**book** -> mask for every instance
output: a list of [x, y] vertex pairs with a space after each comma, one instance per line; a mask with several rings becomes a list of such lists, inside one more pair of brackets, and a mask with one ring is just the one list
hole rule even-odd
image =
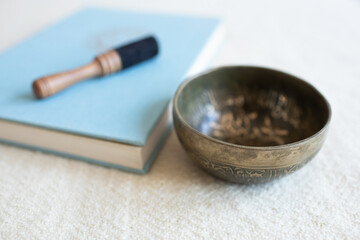
[[[146, 173], [162, 146], [171, 127], [171, 120], [169, 112], [169, 103], [177, 87], [186, 77], [204, 69], [220, 44], [223, 31], [219, 19], [123, 11], [92, 8], [86, 8], [36, 34], [25, 41], [7, 50], [0, 54], [0, 142], [56, 154], [105, 166], [138, 173]], [[47, 99], [37, 100], [32, 93], [31, 84], [35, 78], [78, 67], [91, 61], [97, 54], [148, 35], [154, 35], [159, 43], [160, 51], [157, 57], [113, 75], [83, 81], [68, 89]]]

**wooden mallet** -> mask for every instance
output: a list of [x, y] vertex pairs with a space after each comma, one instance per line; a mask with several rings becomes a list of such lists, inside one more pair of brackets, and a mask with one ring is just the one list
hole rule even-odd
[[138, 63], [142, 62], [155, 56], [158, 54], [159, 48], [156, 39], [150, 36], [143, 39], [115, 49], [110, 50], [98, 56], [90, 64], [72, 70], [51, 75], [39, 78], [33, 82], [32, 86], [35, 96], [40, 99], [53, 95], [70, 86], [85, 79], [108, 75], [122, 70]]

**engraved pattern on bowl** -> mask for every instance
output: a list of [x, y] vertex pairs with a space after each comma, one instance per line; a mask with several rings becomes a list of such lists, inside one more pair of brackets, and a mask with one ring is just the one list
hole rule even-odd
[[309, 161], [319, 150], [324, 140], [330, 117], [330, 107], [325, 98], [311, 85], [291, 75], [277, 71], [258, 67], [223, 67], [202, 74], [188, 80], [180, 86], [175, 96], [173, 112], [174, 124], [179, 140], [192, 159], [199, 163], [204, 169], [216, 176], [226, 180], [243, 183], [267, 181], [293, 172]]

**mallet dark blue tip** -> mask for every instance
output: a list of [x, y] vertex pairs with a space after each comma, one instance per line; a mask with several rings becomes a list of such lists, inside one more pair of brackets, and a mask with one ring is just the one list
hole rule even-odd
[[158, 43], [157, 43], [156, 39], [152, 36], [150, 36], [135, 42], [133, 42], [127, 45], [114, 49], [119, 55], [121, 59], [122, 63], [122, 69], [126, 68], [131, 66], [149, 59], [157, 55], [159, 51]]

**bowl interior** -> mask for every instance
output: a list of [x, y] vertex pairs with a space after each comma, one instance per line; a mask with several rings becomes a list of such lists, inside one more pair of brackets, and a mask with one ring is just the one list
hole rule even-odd
[[249, 146], [273, 146], [287, 144], [299, 141], [311, 136], [323, 128], [326, 124], [330, 116], [330, 110], [326, 100], [316, 89], [307, 83], [293, 76], [280, 72], [268, 69], [255, 67], [225, 67], [199, 76], [186, 83], [175, 98], [176, 109], [183, 120], [194, 129], [208, 136], [230, 143]]

